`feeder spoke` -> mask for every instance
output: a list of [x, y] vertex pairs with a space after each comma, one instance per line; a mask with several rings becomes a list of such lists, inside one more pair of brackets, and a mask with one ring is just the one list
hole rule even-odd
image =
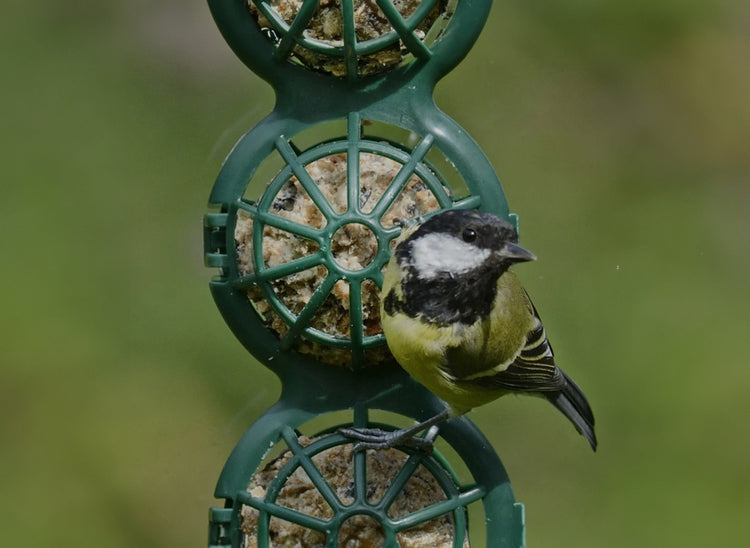
[[361, 131], [361, 122], [359, 113], [353, 112], [349, 114], [347, 130], [348, 139], [347, 162], [348, 174], [347, 172], [348, 211], [360, 213], [360, 168], [359, 170], [360, 158], [359, 142]]
[[369, 420], [369, 411], [367, 406], [367, 402], [359, 401], [354, 404], [353, 410], [353, 426], [356, 428], [363, 428], [367, 427]]
[[278, 504], [270, 502], [254, 497], [247, 492], [242, 491], [237, 494], [238, 501], [244, 504], [289, 522], [295, 523], [307, 528], [322, 532], [325, 532], [329, 526], [328, 522], [312, 516]]
[[475, 209], [479, 207], [482, 201], [480, 196], [476, 195], [472, 195], [461, 199], [455, 202], [452, 206], [452, 208], [457, 209]]
[[288, 276], [323, 264], [325, 257], [323, 253], [319, 252], [318, 253], [302, 257], [280, 265], [258, 271], [256, 276], [258, 281], [269, 281]]
[[264, 281], [274, 281], [323, 264], [324, 260], [324, 256], [321, 252], [311, 255], [305, 256], [277, 266], [266, 268], [238, 278], [232, 284], [238, 289], [247, 289], [252, 286]]
[[399, 172], [394, 178], [373, 209], [371, 215], [376, 218], [380, 218], [384, 214], [406, 185], [409, 179], [414, 173], [418, 165], [431, 147], [434, 140], [433, 136], [428, 133], [419, 143], [412, 153], [408, 161], [404, 164]]
[[348, 80], [356, 80], [358, 73], [358, 59], [356, 46], [357, 42], [356, 34], [353, 2], [345, 1], [341, 2], [342, 30], [344, 46], [344, 58]]
[[445, 500], [398, 519], [392, 520], [392, 525], [396, 531], [401, 531], [431, 520], [476, 501], [484, 496], [484, 490], [479, 487], [472, 487], [467, 490], [457, 494]]
[[367, 466], [366, 459], [367, 455], [366, 451], [354, 451], [353, 455], [355, 499], [355, 503], [366, 503], [368, 486], [367, 485]]
[[254, 2], [259, 11], [263, 14], [268, 21], [271, 22], [273, 27], [287, 31], [289, 27], [282, 17], [273, 8], [269, 0], [259, 0]]
[[299, 11], [289, 27], [287, 32], [280, 41], [277, 47], [276, 52], [277, 57], [281, 59], [285, 58], [289, 56], [297, 39], [301, 37], [309, 22], [313, 17], [318, 6], [318, 2], [302, 2]]
[[320, 210], [325, 217], [329, 220], [337, 215], [327, 198], [323, 194], [318, 186], [303, 166], [294, 150], [287, 140], [282, 137], [278, 137], [275, 142], [276, 147], [282, 157], [292, 170], [292, 171], [308, 194], [313, 202]]
[[462, 510], [464, 508], [458, 508], [453, 511], [454, 539], [453, 548], [463, 548], [463, 541], [467, 536], [467, 512]]
[[396, 8], [391, 0], [376, 0], [377, 4], [393, 28], [399, 36], [409, 51], [417, 58], [426, 59], [432, 56], [432, 51], [417, 37], [410, 26]]
[[[427, 169], [425, 166], [420, 166], [420, 169], [416, 173], [430, 190], [437, 201], [441, 209], [448, 209], [454, 207], [454, 202], [449, 192], [447, 192], [443, 182], [424, 173]], [[433, 214], [438, 212], [436, 210]], [[426, 217], [427, 215], [422, 216]]]
[[486, 493], [484, 487], [476, 484], [462, 486], [461, 490], [458, 496], [462, 498], [462, 502], [461, 506], [465, 506], [474, 502], [484, 497]]
[[263, 224], [272, 226], [279, 229], [320, 243], [323, 237], [323, 231], [310, 226], [299, 223], [260, 209], [254, 204], [248, 203], [240, 199], [237, 203], [238, 208], [250, 214], [251, 217], [258, 220]]
[[324, 499], [335, 513], [340, 512], [344, 507], [330, 486], [307, 454], [305, 450], [298, 442], [296, 433], [289, 426], [285, 426], [281, 433], [289, 448], [298, 459], [299, 464], [307, 474], [313, 484]]
[[404, 464], [399, 472], [378, 504], [384, 511], [387, 511], [398, 496], [417, 468], [424, 459], [425, 453], [419, 452], [414, 452]]
[[318, 287], [313, 294], [308, 302], [297, 316], [287, 332], [280, 341], [281, 348], [285, 350], [290, 349], [296, 340], [301, 334], [324, 301], [339, 278], [329, 273], [329, 274]]
[[382, 233], [385, 238], [391, 240], [399, 236], [403, 228], [397, 224], [387, 228], [383, 227]]

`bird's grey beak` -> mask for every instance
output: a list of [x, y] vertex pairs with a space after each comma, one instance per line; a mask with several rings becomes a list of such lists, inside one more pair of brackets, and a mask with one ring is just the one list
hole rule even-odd
[[513, 242], [508, 242], [498, 251], [498, 255], [506, 259], [509, 259], [513, 262], [523, 262], [536, 260], [537, 258], [534, 254], [523, 247]]

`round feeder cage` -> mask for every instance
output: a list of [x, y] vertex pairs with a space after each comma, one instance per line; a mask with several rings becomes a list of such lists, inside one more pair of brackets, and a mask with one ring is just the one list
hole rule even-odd
[[[516, 548], [524, 545], [523, 505], [517, 503], [503, 465], [484, 435], [465, 417], [450, 420], [422, 434], [437, 442], [432, 453], [403, 447], [382, 451], [352, 451], [352, 443], [333, 426], [304, 438], [300, 431], [321, 416], [343, 417], [340, 426], [396, 428], [373, 417], [384, 410], [408, 420], [426, 420], [444, 409], [445, 404], [408, 376], [391, 358], [378, 323], [377, 294], [393, 243], [401, 229], [395, 218], [424, 216], [448, 208], [479, 208], [516, 222], [509, 210], [499, 181], [486, 156], [463, 129], [433, 104], [434, 85], [464, 57], [480, 33], [491, 4], [490, 0], [376, 2], [305, 0], [285, 3], [277, 0], [208, 0], [215, 22], [241, 61], [271, 84], [278, 98], [274, 110], [239, 140], [223, 165], [210, 196], [211, 210], [204, 222], [206, 264], [220, 271], [209, 285], [220, 312], [241, 343], [282, 381], [281, 399], [250, 427], [230, 454], [214, 492], [226, 505], [210, 511], [209, 546], [273, 546], [282, 522], [306, 533], [311, 545], [339, 546], [367, 520], [383, 546], [409, 545], [404, 536], [439, 520], [448, 530], [446, 546], [468, 546], [468, 507], [481, 506], [485, 522], [473, 521], [471, 531], [482, 529], [487, 546]], [[316, 512], [287, 499], [300, 476], [314, 496]], [[414, 502], [412, 483], [417, 474], [436, 494], [431, 500]], [[347, 460], [342, 479], [322, 472], [333, 454]], [[383, 460], [394, 466], [386, 481], [376, 477], [372, 468]], [[464, 478], [453, 470], [457, 463], [468, 471]], [[330, 33], [330, 20], [340, 22]]]

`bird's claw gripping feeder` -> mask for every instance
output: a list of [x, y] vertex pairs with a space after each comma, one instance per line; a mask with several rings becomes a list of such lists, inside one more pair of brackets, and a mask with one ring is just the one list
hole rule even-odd
[[210, 510], [209, 546], [339, 546], [354, 538], [386, 546], [469, 546], [467, 507], [480, 506], [485, 517], [470, 524], [489, 546], [515, 548], [524, 546], [523, 506], [516, 502], [506, 472], [487, 439], [463, 416], [433, 427], [423, 435], [423, 446], [436, 438], [471, 476], [462, 480], [438, 449], [353, 450], [353, 442], [333, 428], [303, 438], [299, 429], [317, 417], [336, 412], [349, 414], [340, 426], [394, 428], [371, 422], [371, 411], [382, 410], [421, 422], [441, 412], [446, 405], [409, 377], [391, 358], [379, 326], [378, 291], [394, 238], [401, 232], [398, 220], [450, 208], [479, 208], [513, 221], [497, 176], [483, 153], [463, 129], [434, 106], [433, 86], [465, 56], [485, 24], [492, 0], [330, 0], [208, 0], [218, 27], [240, 60], [274, 87], [277, 100], [274, 111], [241, 138], [223, 165], [210, 197], [211, 212], [204, 217], [206, 263], [220, 272], [209, 284], [218, 307], [234, 334], [253, 355], [281, 378], [282, 397], [247, 430], [226, 462], [214, 494], [226, 504]]

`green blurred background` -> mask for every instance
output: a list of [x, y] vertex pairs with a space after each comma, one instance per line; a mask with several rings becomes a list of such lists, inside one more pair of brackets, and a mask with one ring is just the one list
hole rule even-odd
[[[585, 389], [596, 412], [601, 449], [595, 455], [553, 408], [533, 399], [507, 398], [471, 413], [505, 460], [519, 501], [526, 503], [529, 547], [738, 546], [747, 542], [750, 507], [750, 364], [743, 346], [750, 300], [750, 6], [741, 0], [684, 0], [596, 2], [592, 0], [506, 0], [495, 4], [489, 23], [469, 57], [437, 88], [438, 103], [478, 141], [501, 175], [512, 209], [521, 216], [523, 241], [541, 260], [517, 268], [541, 311], [561, 363]], [[3, 218], [0, 458], [0, 546], [204, 547], [214, 483], [228, 453], [245, 428], [278, 397], [279, 383], [240, 348], [216, 311], [206, 286], [212, 272], [202, 266], [201, 218], [216, 173], [235, 140], [272, 108], [272, 91], [238, 62], [220, 37], [202, 0], [78, 2], [13, 0], [0, 7]]]

